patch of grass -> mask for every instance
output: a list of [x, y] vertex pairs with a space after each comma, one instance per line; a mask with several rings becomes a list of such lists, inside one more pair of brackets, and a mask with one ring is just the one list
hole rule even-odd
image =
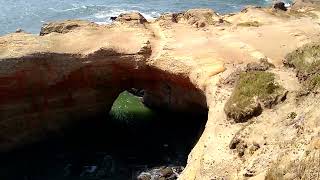
[[288, 54], [285, 58], [284, 64], [290, 67], [292, 67], [296, 69], [298, 78], [304, 85], [305, 90], [310, 91], [317, 89], [320, 87], [320, 43], [309, 43], [311, 44], [307, 44]]
[[233, 119], [237, 122], [244, 122], [249, 119], [262, 113], [262, 107], [270, 107], [274, 104], [279, 100], [279, 96], [284, 94], [285, 90], [284, 88], [275, 83], [275, 76], [273, 73], [260, 71], [251, 71], [249, 72], [242, 72], [234, 90], [230, 98], [227, 102], [224, 109], [228, 117]]
[[320, 68], [320, 44], [318, 43], [310, 43], [312, 44], [307, 44], [288, 54], [285, 58], [285, 64], [295, 68], [300, 72], [303, 73], [311, 74], [317, 72], [319, 72]]
[[252, 21], [250, 22], [246, 22], [238, 23], [237, 26], [246, 27], [258, 27], [262, 25], [263, 24], [257, 21]]

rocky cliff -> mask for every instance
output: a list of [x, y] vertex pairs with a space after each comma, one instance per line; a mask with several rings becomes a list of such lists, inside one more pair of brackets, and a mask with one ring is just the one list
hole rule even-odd
[[[314, 65], [319, 57], [316, 49], [310, 53], [290, 54], [300, 60], [296, 63], [286, 55], [301, 47], [297, 52], [304, 52], [303, 45], [319, 41], [320, 29], [317, 8], [307, 8], [302, 11], [294, 10], [283, 11], [276, 9], [249, 7], [236, 14], [220, 15], [209, 9], [189, 10], [185, 12], [163, 15], [159, 18], [150, 22], [138, 13], [119, 15], [111, 25], [98, 25], [94, 23], [76, 20], [49, 23], [42, 27], [40, 36], [21, 32], [0, 36], [0, 149], [4, 151], [45, 138], [50, 133], [57, 133], [70, 123], [108, 111], [118, 94], [124, 90], [132, 87], [145, 89], [144, 101], [147, 105], [179, 111], [189, 111], [198, 112], [204, 109], [209, 109], [207, 125], [199, 141], [189, 156], [188, 165], [179, 179], [261, 179], [279, 177], [286, 179], [292, 179], [300, 177], [315, 177], [317, 170], [305, 170], [309, 162], [315, 163], [313, 157], [318, 157], [318, 147], [310, 142], [316, 142], [319, 124], [317, 120], [319, 113], [317, 109], [320, 99], [314, 87], [306, 93], [302, 93], [308, 78], [302, 80], [296, 77], [297, 67], [306, 62]], [[275, 172], [279, 167], [297, 162], [302, 168], [300, 175], [295, 171]], [[285, 155], [289, 156], [285, 161], [278, 158]], [[317, 81], [313, 79], [312, 84], [316, 87]], [[312, 156], [305, 157], [307, 152]]]

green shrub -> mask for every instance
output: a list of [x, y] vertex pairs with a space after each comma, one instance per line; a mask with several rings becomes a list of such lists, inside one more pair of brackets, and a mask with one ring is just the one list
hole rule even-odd
[[284, 88], [275, 83], [275, 77], [273, 73], [260, 71], [252, 71], [248, 72], [244, 72], [240, 74], [240, 77], [229, 100], [227, 102], [224, 109], [228, 117], [233, 119], [237, 122], [243, 122], [257, 115], [261, 114], [263, 107], [271, 107], [275, 104], [281, 99], [282, 100], [286, 93]]

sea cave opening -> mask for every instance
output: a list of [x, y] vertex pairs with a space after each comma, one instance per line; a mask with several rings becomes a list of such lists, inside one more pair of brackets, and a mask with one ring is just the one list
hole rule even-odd
[[131, 88], [122, 92], [114, 102], [110, 112], [105, 112], [66, 129], [63, 135], [54, 136], [44, 141], [21, 148], [7, 154], [1, 156], [0, 171], [0, 179], [11, 180], [94, 180], [157, 179], [176, 179], [186, 165], [188, 156], [194, 146], [200, 137], [204, 129], [207, 118], [207, 110], [202, 113], [174, 112], [164, 109], [159, 109], [147, 106], [143, 102], [144, 90]]

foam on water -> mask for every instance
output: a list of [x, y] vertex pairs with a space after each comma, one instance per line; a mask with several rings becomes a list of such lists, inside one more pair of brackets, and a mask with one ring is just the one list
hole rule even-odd
[[200, 0], [196, 1], [186, 0], [135, 0], [67, 0], [63, 1], [49, 0], [45, 1], [37, 0], [30, 0], [26, 1], [22, 0], [0, 0], [0, 21], [2, 24], [0, 27], [0, 35], [12, 32], [19, 28], [21, 28], [28, 32], [34, 33], [38, 33], [42, 24], [51, 21], [70, 19], [82, 19], [92, 21], [101, 24], [110, 23], [110, 17], [113, 17], [125, 12], [139, 11], [148, 19], [159, 17], [161, 13], [173, 12], [177, 12], [193, 8], [211, 8], [222, 14], [241, 10], [244, 6], [249, 5], [265, 6], [271, 4], [272, 0]]

